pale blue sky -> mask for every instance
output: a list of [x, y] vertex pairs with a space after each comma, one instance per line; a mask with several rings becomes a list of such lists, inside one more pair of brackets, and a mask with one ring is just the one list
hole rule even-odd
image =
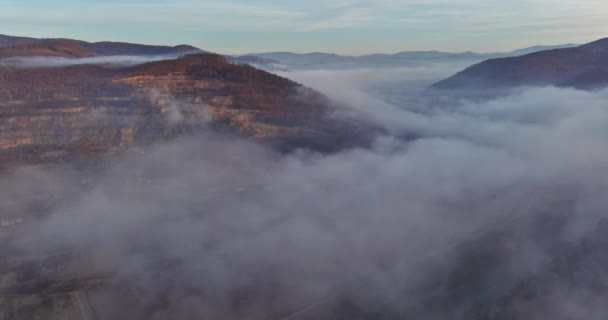
[[188, 0], [0, 0], [0, 33], [15, 35], [42, 37], [67, 37], [93, 41], [104, 40], [125, 41], [156, 44], [173, 44], [188, 43], [207, 50], [224, 53], [241, 53], [271, 51], [285, 51], [304, 52], [320, 51], [347, 54], [362, 54], [374, 52], [395, 52], [407, 50], [474, 51], [482, 52], [505, 51], [540, 44], [583, 43], [608, 36], [608, 0], [246, 0], [200, 1]]

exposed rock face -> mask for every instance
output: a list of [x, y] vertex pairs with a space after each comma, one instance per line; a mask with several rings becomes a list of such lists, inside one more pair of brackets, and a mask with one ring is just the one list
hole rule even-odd
[[58, 154], [101, 152], [147, 145], [165, 140], [186, 132], [207, 128], [212, 128], [242, 135], [253, 139], [291, 147], [306, 146], [327, 149], [337, 143], [340, 123], [327, 118], [327, 101], [321, 96], [289, 80], [246, 66], [230, 64], [221, 56], [209, 54], [186, 55], [180, 59], [155, 62], [132, 67], [117, 67], [89, 65], [41, 68], [27, 68], [7, 67], [0, 69], [0, 145], [3, 160], [25, 160], [40, 161]]
[[474, 90], [497, 89], [525, 86], [540, 86], [549, 85], [571, 87], [583, 89], [594, 89], [608, 85], [608, 39], [603, 39], [598, 41], [574, 48], [558, 49], [534, 53], [517, 57], [486, 60], [434, 85], [433, 89], [464, 90]]
[[[158, 61], [129, 67], [113, 65], [78, 65], [58, 67], [30, 67], [0, 66], [0, 166], [14, 164], [99, 159], [102, 154], [111, 154], [162, 142], [184, 134], [210, 129], [237, 135], [283, 148], [309, 147], [323, 151], [335, 149], [354, 141], [353, 125], [330, 118], [329, 102], [321, 95], [290, 80], [246, 66], [231, 63], [219, 55], [201, 53], [182, 56], [178, 59]], [[24, 222], [23, 214], [36, 216], [45, 214], [43, 210], [23, 213], [19, 212], [0, 223], [0, 320], [35, 319], [150, 319], [155, 307], [148, 308], [130, 288], [114, 288], [109, 281], [113, 266], [107, 264], [111, 260], [91, 252], [81, 255], [71, 252], [62, 252], [45, 255], [23, 256], [21, 251], [10, 249], [8, 240], [30, 221]], [[156, 47], [111, 43], [89, 44], [72, 40], [41, 40], [0, 36], [0, 58], [31, 56], [79, 58], [103, 55], [148, 54], [172, 54], [192, 51], [193, 46]], [[99, 315], [109, 298], [113, 304], [124, 303], [126, 310], [134, 309], [139, 313], [132, 315]]]

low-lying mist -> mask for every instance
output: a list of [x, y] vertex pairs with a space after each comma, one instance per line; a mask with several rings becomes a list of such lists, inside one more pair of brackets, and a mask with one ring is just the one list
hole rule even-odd
[[16, 57], [0, 59], [0, 66], [4, 67], [9, 66], [24, 68], [56, 67], [65, 67], [70, 66], [91, 64], [100, 65], [105, 65], [113, 67], [124, 67], [133, 66], [146, 63], [164, 60], [169, 60], [178, 59], [177, 55], [142, 56], [132, 56], [127, 55], [123, 56], [104, 56], [80, 58], [50, 57], [41, 56], [23, 57]]
[[[323, 92], [363, 118], [386, 129], [371, 148], [357, 148], [324, 155], [303, 149], [286, 155], [247, 141], [207, 133], [170, 142], [119, 162], [83, 181], [80, 174], [27, 167], [6, 175], [0, 182], [0, 210], [13, 213], [37, 207], [32, 194], [59, 195], [60, 200], [42, 220], [28, 224], [25, 234], [15, 245], [24, 253], [33, 254], [58, 250], [103, 251], [117, 268], [111, 286], [132, 288], [138, 298], [138, 306], [112, 294], [92, 293], [91, 300], [106, 307], [98, 311], [104, 319], [602, 319], [606, 312], [608, 248], [603, 237], [608, 187], [608, 91], [588, 92], [554, 88], [528, 88], [493, 100], [478, 102], [441, 96], [422, 98], [416, 91], [433, 78], [418, 69], [404, 75], [403, 71], [296, 72], [287, 75]], [[395, 97], [396, 90], [383, 91], [384, 84], [411, 77], [422, 81], [404, 89], [408, 97]]]

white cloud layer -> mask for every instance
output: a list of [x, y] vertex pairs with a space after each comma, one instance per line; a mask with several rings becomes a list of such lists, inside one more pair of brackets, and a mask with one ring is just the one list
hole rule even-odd
[[[606, 216], [608, 182], [608, 127], [608, 91], [589, 92], [552, 88], [531, 88], [482, 103], [431, 96], [411, 104], [395, 105], [365, 90], [395, 74], [377, 74], [362, 81], [360, 72], [324, 72], [321, 78], [308, 73], [292, 74], [349, 106], [365, 118], [387, 129], [372, 149], [353, 149], [329, 156], [303, 151], [285, 156], [249, 143], [210, 135], [170, 143], [108, 169], [86, 188], [52, 211], [51, 215], [28, 233], [27, 250], [47, 249], [53, 243], [70, 248], [106, 248], [117, 261], [117, 283], [131, 287], [148, 309], [157, 310], [156, 318], [196, 319], [204, 316], [216, 319], [348, 319], [369, 314], [384, 319], [472, 319], [479, 314], [499, 312], [507, 319], [603, 319], [608, 308], [597, 293], [607, 280], [600, 221]], [[0, 210], [5, 213], [32, 205], [24, 194], [44, 194], [75, 182], [68, 177], [49, 176], [35, 169], [24, 169], [0, 180]], [[111, 298], [103, 311], [110, 320], [131, 311], [130, 319], [144, 319], [135, 306], [120, 307], [121, 300]], [[578, 259], [581, 250], [597, 250]], [[511, 300], [523, 296], [526, 303]], [[562, 262], [569, 271], [559, 271]]]

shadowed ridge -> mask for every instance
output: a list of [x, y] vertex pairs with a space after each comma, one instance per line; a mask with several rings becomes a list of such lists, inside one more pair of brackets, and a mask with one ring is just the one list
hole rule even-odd
[[471, 90], [506, 89], [524, 86], [563, 86], [581, 89], [593, 89], [608, 85], [608, 74], [607, 70], [608, 64], [608, 39], [602, 39], [579, 47], [549, 50], [533, 53], [518, 57], [502, 58], [487, 60], [472, 66], [452, 76], [433, 85], [431, 89], [452, 90], [459, 90], [464, 91]]
[[608, 50], [608, 38], [604, 38], [599, 40], [580, 46], [580, 48], [581, 48], [593, 50]]

